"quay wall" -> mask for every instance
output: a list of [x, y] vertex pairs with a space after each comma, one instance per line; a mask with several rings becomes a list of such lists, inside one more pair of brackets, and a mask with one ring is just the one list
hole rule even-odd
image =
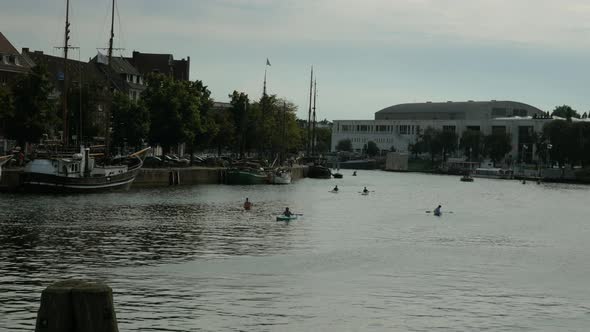
[[[184, 168], [142, 168], [138, 174], [132, 186], [136, 188], [139, 187], [154, 187], [176, 185], [220, 184], [224, 182], [226, 169], [221, 167], [188, 167]], [[18, 191], [21, 185], [21, 175], [23, 172], [23, 168], [11, 168], [2, 170], [2, 177], [0, 180], [0, 190], [5, 192]], [[307, 176], [308, 166], [295, 165], [292, 169], [292, 179], [297, 180]]]
[[[175, 185], [189, 185], [212, 184], [220, 184], [224, 183], [226, 168], [218, 167], [188, 167], [186, 168], [142, 168], [138, 174], [133, 184], [133, 187], [151, 187]], [[296, 165], [291, 170], [292, 179], [296, 180], [307, 177], [308, 167]]]

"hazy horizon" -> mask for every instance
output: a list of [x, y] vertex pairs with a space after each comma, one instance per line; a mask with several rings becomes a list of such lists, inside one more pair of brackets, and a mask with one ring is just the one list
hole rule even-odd
[[[590, 98], [584, 89], [590, 77], [586, 59], [590, 58], [590, 44], [586, 38], [590, 29], [590, 4], [580, 0], [551, 1], [543, 0], [478, 0], [402, 0], [398, 1], [374, 0], [361, 4], [352, 0], [281, 1], [259, 0], [248, 1], [230, 0], [204, 1], [174, 0], [163, 3], [155, 0], [129, 0], [118, 3], [115, 46], [125, 48], [123, 55], [128, 56], [135, 50], [146, 53], [170, 53], [177, 59], [191, 57], [191, 79], [203, 81], [211, 90], [215, 101], [228, 101], [227, 95], [234, 90], [247, 92], [253, 100], [261, 96], [266, 57], [273, 64], [268, 69], [268, 92], [293, 101], [299, 108], [299, 117], [306, 119], [310, 65], [314, 66], [318, 84], [318, 119], [372, 119], [375, 112], [395, 104], [413, 102], [509, 100], [523, 102], [547, 111], [566, 103], [582, 113], [590, 110]], [[61, 55], [54, 47], [63, 44], [65, 0], [54, 3], [38, 0], [6, 3], [0, 13], [1, 30], [17, 49], [24, 47], [54, 55]], [[81, 48], [80, 57], [84, 62], [107, 44], [110, 25], [110, 1], [71, 0], [71, 44]], [[74, 51], [71, 58], [78, 59], [78, 53]]]

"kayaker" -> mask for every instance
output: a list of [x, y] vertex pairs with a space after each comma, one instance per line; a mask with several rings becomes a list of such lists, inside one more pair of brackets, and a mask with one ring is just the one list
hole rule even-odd
[[356, 176], [357, 174], [357, 172], [355, 170], [353, 173], [353, 176]]
[[252, 203], [250, 202], [248, 198], [246, 198], [246, 201], [244, 203], [244, 209], [246, 210], [250, 210], [252, 206]]
[[433, 212], [435, 216], [440, 216], [442, 214], [441, 209], [442, 206], [441, 205], [437, 205], [439, 206], [433, 210], [435, 211]]
[[365, 187], [364, 186], [363, 193], [368, 193], [369, 192], [367, 188]]
[[333, 190], [334, 192], [338, 192], [339, 190], [338, 186], [336, 185]]
[[290, 211], [288, 207], [286, 207], [285, 212], [284, 210], [283, 215], [288, 217], [292, 216], [292, 212]]

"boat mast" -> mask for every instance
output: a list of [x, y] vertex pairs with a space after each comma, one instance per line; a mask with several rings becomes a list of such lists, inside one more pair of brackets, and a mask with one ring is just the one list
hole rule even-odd
[[[105, 161], [109, 157], [110, 143], [110, 107], [112, 107], [112, 102], [111, 105], [105, 109]], [[109, 42], [108, 55], [108, 61], [109, 73], [111, 72], [112, 66], [113, 41], [114, 39], [114, 22], [115, 4], [115, 0], [112, 0], [112, 8], [111, 29]]]
[[309, 103], [308, 117], [307, 130], [307, 138], [306, 151], [308, 156], [310, 155], [311, 139], [311, 121], [312, 103], [312, 99], [313, 79], [313, 67], [312, 65], [311, 70], [310, 88]]
[[63, 142], [64, 146], [68, 146], [68, 131], [67, 122], [68, 112], [67, 107], [68, 101], [67, 97], [68, 93], [67, 74], [67, 64], [69, 45], [70, 22], [69, 21], [69, 0], [67, 0], [66, 5], [66, 20], [65, 24], [64, 45], [64, 61], [63, 78], [64, 82], [63, 93]]
[[313, 107], [312, 126], [313, 124], [312, 131], [312, 154], [315, 155], [317, 151], [316, 150], [316, 110], [317, 90], [317, 82], [318, 81], [314, 80], [314, 98]]

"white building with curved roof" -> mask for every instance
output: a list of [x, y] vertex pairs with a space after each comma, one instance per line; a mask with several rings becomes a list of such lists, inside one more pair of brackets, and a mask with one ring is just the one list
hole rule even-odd
[[542, 110], [527, 104], [511, 101], [493, 101], [441, 102], [433, 102], [400, 104], [388, 107], [376, 112], [374, 120], [335, 120], [332, 132], [332, 152], [340, 140], [351, 139], [354, 151], [360, 152], [368, 141], [374, 141], [381, 150], [389, 150], [393, 147], [400, 152], [408, 152], [410, 144], [415, 143], [420, 133], [428, 127], [446, 131], [452, 131], [460, 138], [463, 132], [467, 130], [476, 130], [487, 136], [493, 132], [503, 132], [511, 135], [513, 148], [510, 154], [515, 158], [522, 155], [527, 160], [532, 160], [534, 155], [532, 139], [532, 134], [541, 132], [544, 124], [550, 120]]

